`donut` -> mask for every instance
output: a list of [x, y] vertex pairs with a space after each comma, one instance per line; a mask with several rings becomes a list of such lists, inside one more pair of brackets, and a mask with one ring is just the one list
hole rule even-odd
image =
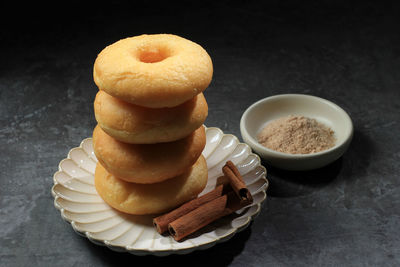
[[117, 177], [130, 182], [146, 184], [160, 182], [183, 173], [193, 165], [201, 154], [205, 146], [206, 141], [205, 130], [203, 125], [187, 137], [173, 142], [150, 144], [130, 144], [121, 142], [113, 138], [107, 134], [98, 126], [96, 126], [93, 133], [93, 146], [95, 154], [98, 160], [104, 167], [109, 172]]
[[98, 193], [103, 200], [112, 207], [122, 212], [137, 215], [163, 213], [196, 197], [206, 186], [208, 177], [206, 161], [202, 155], [191, 168], [180, 175], [159, 183], [149, 184], [139, 184], [126, 182], [109, 173], [99, 162], [95, 170], [95, 187]]
[[208, 106], [203, 94], [201, 93], [185, 103], [175, 107], [158, 109], [142, 107], [122, 101], [100, 90], [97, 94], [94, 103], [95, 116], [99, 126], [108, 134], [119, 141], [136, 144], [147, 144], [176, 141], [189, 135], [203, 124], [208, 114]]
[[209, 55], [200, 45], [179, 36], [168, 34], [156, 34], [152, 35], [143, 35], [122, 39], [104, 48], [98, 55], [94, 63], [93, 74], [94, 80], [99, 89], [124, 101], [141, 106], [153, 108], [173, 107], [182, 104], [205, 90], [211, 82], [213, 71], [212, 61]]

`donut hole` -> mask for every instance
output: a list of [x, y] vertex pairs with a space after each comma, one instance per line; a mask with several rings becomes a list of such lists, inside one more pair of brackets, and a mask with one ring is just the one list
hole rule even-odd
[[144, 63], [155, 63], [160, 62], [169, 57], [170, 56], [168, 51], [166, 49], [154, 47], [149, 47], [139, 52], [139, 61], [143, 62]]

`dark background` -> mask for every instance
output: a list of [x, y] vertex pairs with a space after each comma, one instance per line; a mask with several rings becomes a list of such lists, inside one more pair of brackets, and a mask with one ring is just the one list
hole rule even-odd
[[[173, 3], [169, 1], [145, 4], [133, 2], [112, 4], [98, 2], [92, 6], [58, 1], [45, 5], [16, 2], [10, 7], [3, 2], [0, 7], [0, 224], [0, 266], [115, 266], [124, 264], [153, 266], [157, 264], [239, 266], [400, 266], [400, 148], [399, 144], [400, 122], [400, 11], [398, 3], [367, 1], [270, 1], [262, 3], [253, 1], [210, 1]], [[210, 112], [205, 125], [218, 127], [241, 138], [239, 128], [240, 117], [248, 106], [261, 98], [282, 93], [303, 93], [319, 96], [335, 102], [346, 110], [352, 118], [356, 131], [348, 152], [339, 160], [323, 169], [309, 172], [285, 172], [266, 165], [270, 183], [269, 196], [260, 214], [250, 226], [227, 242], [188, 255], [159, 258], [152, 256], [141, 257], [113, 252], [107, 248], [96, 246], [86, 239], [75, 234], [71, 226], [61, 219], [59, 211], [54, 208], [51, 194], [52, 178], [60, 160], [66, 157], [69, 150], [91, 134], [95, 123], [92, 104], [97, 90], [92, 77], [92, 67], [97, 54], [106, 46], [122, 38], [145, 33], [173, 33], [197, 42], [205, 48], [213, 59], [214, 69], [213, 81], [205, 93]]]

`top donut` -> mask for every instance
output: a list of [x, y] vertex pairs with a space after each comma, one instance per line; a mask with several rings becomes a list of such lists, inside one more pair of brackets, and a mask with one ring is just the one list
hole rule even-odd
[[200, 45], [179, 36], [168, 34], [156, 34], [152, 35], [143, 35], [122, 39], [108, 46], [101, 51], [95, 60], [93, 74], [95, 82], [99, 89], [124, 101], [141, 106], [152, 108], [174, 107], [187, 101], [205, 90], [211, 82], [213, 71], [212, 61], [209, 55]]

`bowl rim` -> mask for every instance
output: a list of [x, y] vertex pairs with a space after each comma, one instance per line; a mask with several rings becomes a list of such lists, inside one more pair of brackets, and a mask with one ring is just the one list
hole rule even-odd
[[[293, 159], [305, 159], [319, 157], [333, 152], [340, 148], [346, 144], [351, 140], [353, 136], [354, 128], [351, 118], [345, 110], [333, 102], [323, 98], [316, 96], [304, 94], [280, 94], [267, 97], [259, 100], [250, 105], [245, 111], [242, 115], [240, 122], [240, 129], [242, 136], [251, 147], [254, 147], [258, 150], [278, 158]], [[245, 122], [246, 122], [250, 113], [258, 106], [265, 103], [280, 98], [302, 98], [315, 100], [332, 107], [343, 115], [345, 119], [345, 123], [349, 129], [348, 133], [341, 142], [337, 143], [332, 147], [328, 149], [318, 152], [307, 154], [293, 154], [281, 152], [270, 149], [263, 146], [252, 136], [248, 132], [245, 126]]]

